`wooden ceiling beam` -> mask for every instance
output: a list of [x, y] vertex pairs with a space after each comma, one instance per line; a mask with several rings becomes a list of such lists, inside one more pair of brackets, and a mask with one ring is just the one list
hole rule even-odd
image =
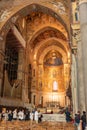
[[12, 30], [14, 34], [24, 49], [26, 46], [26, 42], [18, 30], [15, 25], [12, 27]]

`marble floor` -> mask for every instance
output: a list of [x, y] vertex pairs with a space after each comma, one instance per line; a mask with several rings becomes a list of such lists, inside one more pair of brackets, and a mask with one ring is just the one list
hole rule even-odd
[[10, 121], [12, 122], [6, 121], [1, 121], [0, 124], [0, 130], [78, 130], [74, 127], [73, 123], [59, 122], [48, 121], [44, 121], [40, 123], [37, 124], [35, 121], [20, 121], [16, 120], [18, 121]]

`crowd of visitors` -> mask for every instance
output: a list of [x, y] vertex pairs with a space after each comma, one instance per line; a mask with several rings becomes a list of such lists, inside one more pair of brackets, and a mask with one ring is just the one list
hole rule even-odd
[[65, 112], [66, 118], [66, 122], [71, 122], [72, 121], [76, 127], [78, 127], [79, 130], [80, 124], [81, 121], [82, 130], [85, 130], [86, 126], [86, 112], [84, 110], [81, 116], [80, 111], [78, 111], [75, 115], [73, 120], [73, 118], [69, 110], [68, 109], [67, 107]]
[[11, 111], [13, 110], [3, 110], [0, 114], [1, 121], [2, 120], [10, 121], [15, 120], [21, 120], [19, 121], [26, 120], [24, 121], [29, 120], [35, 120], [37, 124], [38, 123], [42, 121], [42, 113], [36, 109], [32, 111], [26, 110], [26, 111], [23, 109], [19, 110], [15, 109], [16, 110]]
[[[43, 115], [42, 114], [40, 111], [39, 109], [39, 111], [36, 109], [35, 109], [31, 111], [27, 110], [29, 109], [23, 110], [25, 109], [19, 109], [21, 110], [14, 109], [13, 111], [11, 110], [3, 110], [0, 114], [0, 119], [3, 120], [9, 121], [18, 120], [22, 121], [25, 120], [25, 121], [28, 120], [34, 121], [33, 120], [37, 123], [40, 123], [42, 120]], [[79, 111], [75, 114], [74, 118], [73, 118], [71, 113], [67, 107], [65, 113], [66, 117], [66, 122], [73, 122], [75, 126], [79, 128], [80, 121], [82, 125], [82, 130], [85, 130], [86, 124], [86, 113], [84, 110], [81, 116], [80, 111]]]

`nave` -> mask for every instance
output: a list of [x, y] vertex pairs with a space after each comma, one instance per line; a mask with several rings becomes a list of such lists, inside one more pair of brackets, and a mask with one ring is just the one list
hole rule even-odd
[[44, 122], [36, 124], [33, 120], [33, 122], [29, 121], [11, 121], [13, 122], [6, 121], [2, 121], [0, 124], [0, 130], [78, 130], [74, 127], [73, 123], [69, 123], [61, 122], [62, 123], [58, 122]]
[[[87, 0], [31, 0], [7, 0], [0, 0], [0, 107], [3, 106], [6, 108], [18, 108], [16, 107], [28, 108], [35, 107], [48, 110], [47, 112], [52, 109], [55, 114], [63, 113], [66, 107], [70, 108], [73, 115], [79, 110], [82, 114], [83, 111], [87, 111], [87, 58], [87, 28], [87, 5]], [[0, 124], [0, 130], [62, 130], [74, 130], [74, 125], [69, 123], [47, 122], [43, 122], [38, 124], [24, 121], [21, 122], [17, 121], [13, 122], [3, 121]]]

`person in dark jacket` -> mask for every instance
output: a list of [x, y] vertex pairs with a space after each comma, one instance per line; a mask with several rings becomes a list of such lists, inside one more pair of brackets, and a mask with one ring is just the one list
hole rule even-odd
[[85, 130], [86, 124], [86, 113], [87, 112], [83, 111], [83, 115], [81, 116], [82, 124], [82, 130]]
[[66, 118], [66, 122], [70, 122], [71, 120], [70, 112], [69, 111], [67, 107], [65, 112]]
[[78, 114], [75, 114], [75, 126], [79, 127], [78, 126], [80, 122], [80, 119]]
[[12, 121], [13, 117], [12, 111], [10, 110], [9, 109], [8, 117], [8, 121]]

